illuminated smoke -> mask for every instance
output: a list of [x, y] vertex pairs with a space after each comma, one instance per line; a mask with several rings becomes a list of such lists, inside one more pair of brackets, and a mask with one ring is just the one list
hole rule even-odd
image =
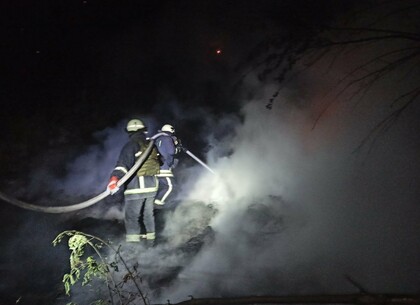
[[[419, 293], [419, 224], [420, 214], [418, 200], [420, 196], [418, 152], [420, 148], [419, 107], [413, 104], [387, 132], [377, 138], [372, 151], [369, 144], [355, 155], [354, 150], [368, 133], [391, 109], [381, 101], [397, 98], [396, 87], [419, 81], [401, 78], [387, 79], [375, 94], [366, 97], [368, 104], [334, 103], [324, 114], [313, 130], [314, 121], [328, 102], [328, 97], [320, 89], [331, 88], [332, 84], [326, 81], [325, 65], [313, 74], [305, 73], [303, 81], [294, 83], [277, 98], [272, 110], [268, 111], [264, 106], [277, 88], [252, 81], [246, 84], [244, 96], [253, 95], [251, 100], [245, 99], [239, 113], [213, 116], [204, 109], [182, 108], [174, 102], [162, 108], [156, 128], [170, 118], [176, 127], [194, 122], [188, 135], [179, 134], [186, 144], [203, 141], [207, 147], [193, 150], [217, 172], [214, 176], [185, 156], [178, 169], [181, 204], [175, 212], [169, 213], [165, 233], [170, 241], [150, 251], [138, 250], [145, 276], [144, 287], [151, 290], [155, 301], [163, 303], [184, 300], [191, 294], [195, 297], [311, 293], [358, 292], [345, 276], [349, 276], [370, 292], [400, 293]], [[81, 155], [65, 167], [65, 175], [58, 177], [49, 171], [54, 155], [46, 153], [49, 159], [39, 166], [42, 170], [27, 174], [31, 181], [19, 193], [38, 197], [39, 192], [55, 204], [64, 204], [64, 200], [73, 202], [104, 190], [108, 177], [126, 137], [123, 128], [124, 121], [120, 125], [97, 133], [97, 143], [79, 151]], [[18, 230], [8, 228], [9, 238], [15, 240], [6, 249], [7, 262], [20, 261], [30, 251], [33, 261], [18, 270], [19, 277], [26, 275], [28, 270], [43, 272], [49, 268], [57, 270], [50, 242], [62, 228], [62, 223], [53, 228], [52, 216], [31, 215], [35, 221], [22, 212], [20, 222], [26, 224]], [[203, 232], [209, 223], [214, 231], [214, 240], [209, 240], [197, 254], [177, 251], [194, 236]], [[121, 218], [121, 211], [115, 206], [102, 203], [78, 213], [78, 217]], [[149, 284], [150, 275], [160, 276], [171, 268], [183, 270], [157, 289]], [[183, 80], [191, 91], [199, 81], [183, 72]], [[352, 52], [344, 63], [350, 65], [354, 59], [366, 55]], [[84, 296], [84, 291], [75, 289], [74, 300]], [[109, 232], [104, 229], [98, 235], [107, 239]], [[47, 265], [42, 270], [33, 268], [40, 262]], [[10, 279], [13, 287], [18, 287], [20, 280]], [[60, 284], [62, 272], [52, 282]], [[72, 228], [73, 223], [67, 223], [66, 229]], [[66, 258], [67, 250], [59, 259]], [[344, 75], [341, 70], [338, 79]]]
[[[213, 175], [185, 156], [177, 171], [181, 202], [177, 210], [168, 214], [165, 232], [169, 242], [147, 252], [140, 248], [136, 251], [145, 278], [143, 287], [150, 292], [154, 302], [170, 300], [174, 302], [187, 299], [189, 294], [196, 297], [309, 293], [353, 293], [358, 291], [345, 277], [350, 277], [370, 291], [391, 293], [418, 292], [418, 248], [417, 237], [419, 233], [418, 180], [419, 165], [414, 163], [420, 144], [415, 130], [419, 130], [418, 122], [412, 119], [419, 113], [416, 107], [378, 140], [370, 153], [365, 149], [356, 154], [351, 154], [383, 112], [365, 106], [363, 111], [349, 111], [348, 105], [335, 105], [316, 127], [312, 130], [317, 103], [323, 102], [319, 94], [313, 94], [305, 107], [294, 107], [302, 98], [291, 90], [279, 97], [278, 106], [269, 111], [263, 106], [273, 88], [268, 86], [252, 100], [245, 102], [239, 113], [206, 117], [196, 134], [204, 137], [209, 149], [203, 160], [217, 173]], [[102, 143], [91, 147], [86, 154], [68, 165], [69, 173], [58, 185], [67, 191], [88, 194], [94, 189], [101, 191], [118, 154], [127, 137], [119, 127], [102, 132]], [[214, 240], [210, 238], [197, 254], [182, 251], [183, 245], [196, 235], [204, 232], [209, 223], [214, 232]], [[121, 210], [101, 203], [91, 209], [79, 212], [78, 217], [121, 218]], [[182, 113], [183, 118], [200, 116], [205, 112], [190, 113], [181, 107], [173, 113]], [[154, 276], [168, 277], [159, 289], [153, 286]], [[74, 300], [86, 296], [83, 289], [75, 289], [72, 296]], [[108, 232], [104, 230], [96, 235], [107, 238]], [[257, 83], [251, 82], [247, 87], [254, 91]], [[193, 139], [183, 138], [184, 142], [193, 143]], [[90, 166], [96, 169], [94, 174], [89, 171]], [[122, 234], [115, 242], [122, 242]]]
[[[269, 111], [262, 106], [272, 88], [268, 87], [256, 99], [245, 103], [238, 115], [209, 116], [198, 133], [206, 134], [209, 150], [204, 160], [217, 174], [212, 174], [196, 163], [183, 158], [185, 166], [181, 163], [177, 173], [182, 182], [179, 186], [181, 203], [175, 211], [169, 213], [165, 230], [168, 242], [146, 252], [140, 247], [136, 253], [145, 279], [144, 286], [156, 302], [169, 299], [173, 302], [184, 300], [190, 295], [201, 297], [311, 293], [354, 293], [359, 291], [346, 277], [352, 278], [371, 292], [418, 292], [418, 270], [416, 238], [419, 232], [417, 221], [419, 210], [415, 202], [419, 192], [415, 185], [419, 165], [411, 165], [420, 143], [411, 134], [415, 125], [407, 114], [406, 122], [397, 123], [384, 137], [380, 137], [373, 150], [367, 155], [367, 148], [356, 154], [352, 153], [373, 124], [356, 112], [348, 112], [346, 105], [334, 108], [334, 115], [326, 116], [316, 128], [312, 130], [316, 99], [308, 103], [311, 107], [301, 108], [293, 106], [294, 95], [290, 93], [279, 97], [283, 107], [276, 107]], [[214, 233], [214, 239], [209, 239], [197, 254], [179, 251], [195, 235], [203, 233], [209, 223]], [[158, 289], [152, 285], [155, 278], [178, 268], [173, 279], [164, 281], [164, 285]], [[375, 117], [375, 113], [366, 113], [366, 118]]]
[[[179, 186], [181, 203], [175, 212], [169, 212], [165, 232], [169, 242], [149, 251], [140, 248], [136, 251], [145, 280], [142, 287], [149, 291], [154, 302], [170, 300], [174, 302], [187, 299], [189, 294], [196, 297], [306, 293], [326, 293], [357, 292], [356, 288], [345, 278], [349, 276], [372, 292], [418, 292], [417, 259], [418, 248], [416, 241], [419, 231], [417, 198], [418, 164], [412, 164], [420, 145], [418, 138], [412, 135], [418, 124], [412, 122], [410, 114], [379, 140], [371, 153], [351, 154], [372, 124], [369, 120], [360, 120], [359, 114], [337, 109], [335, 114], [325, 118], [316, 128], [312, 130], [313, 115], [310, 108], [293, 107], [293, 94], [286, 94], [279, 98], [284, 107], [275, 107], [270, 111], [264, 107], [265, 95], [264, 91], [256, 99], [246, 102], [238, 115], [209, 116], [197, 133], [206, 136], [209, 151], [203, 160], [215, 171], [215, 176], [185, 157], [176, 174], [182, 182]], [[97, 186], [98, 182], [86, 182], [82, 176], [90, 176], [85, 170], [94, 163], [107, 178], [115, 162], [105, 161], [116, 157], [125, 139], [120, 127], [104, 132], [103, 143], [92, 147], [86, 157], [79, 157], [62, 186], [68, 190], [77, 185]], [[98, 204], [94, 208], [78, 213], [78, 218], [89, 217], [121, 219], [121, 211], [110, 205]], [[209, 223], [214, 232], [214, 239], [209, 239], [197, 254], [183, 250], [183, 245], [195, 236], [204, 232]], [[72, 300], [87, 297], [82, 287], [72, 291]], [[153, 284], [157, 276], [163, 276], [165, 285], [157, 289]], [[109, 232], [104, 229], [98, 236], [108, 238]], [[100, 154], [104, 147], [111, 151]], [[121, 243], [122, 235], [113, 242]], [[265, 93], [272, 92], [267, 86]]]
[[[189, 294], [198, 297], [302, 293], [352, 293], [358, 290], [346, 277], [352, 278], [371, 292], [418, 292], [419, 283], [415, 272], [418, 268], [416, 238], [419, 232], [418, 222], [419, 210], [416, 200], [418, 192], [413, 184], [418, 177], [418, 165], [412, 164], [419, 146], [418, 138], [413, 144], [412, 128], [417, 125], [409, 114], [384, 136], [379, 138], [373, 151], [367, 154], [367, 148], [356, 154], [351, 154], [372, 126], [372, 122], [343, 106], [336, 107], [334, 116], [328, 116], [312, 131], [313, 116], [307, 108], [303, 110], [290, 106], [266, 111], [260, 99], [246, 103], [242, 109], [243, 123], [238, 119], [233, 120], [228, 133], [208, 153], [209, 165], [218, 173], [214, 176], [202, 169], [198, 181], [196, 173], [183, 188], [188, 202], [204, 202], [214, 205], [219, 211], [210, 224], [216, 233], [215, 241], [201, 252], [185, 267], [172, 287], [162, 293], [162, 297], [177, 301], [186, 299]], [[292, 101], [290, 95], [279, 98], [282, 105]], [[377, 113], [368, 111], [367, 117], [376, 119]], [[209, 126], [217, 126], [212, 121]]]

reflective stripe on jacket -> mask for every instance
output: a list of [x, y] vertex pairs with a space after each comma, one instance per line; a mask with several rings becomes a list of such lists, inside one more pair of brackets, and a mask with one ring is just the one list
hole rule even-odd
[[137, 176], [132, 179], [129, 183], [126, 190], [125, 189], [124, 195], [137, 195], [153, 193], [157, 192], [159, 184], [156, 176]]
[[173, 173], [171, 169], [167, 170], [161, 169], [159, 173], [155, 176], [160, 177], [174, 177]]

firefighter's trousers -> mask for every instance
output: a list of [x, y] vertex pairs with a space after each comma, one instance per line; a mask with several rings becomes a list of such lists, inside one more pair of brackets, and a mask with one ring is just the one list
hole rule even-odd
[[174, 194], [173, 190], [174, 190], [175, 186], [175, 182], [174, 177], [159, 177], [158, 175], [159, 183], [159, 187], [155, 200], [155, 204], [156, 204], [155, 208], [159, 209], [161, 207], [171, 200]]
[[130, 182], [129, 187], [125, 192], [125, 212], [124, 210], [125, 218], [126, 241], [131, 242], [139, 242], [141, 237], [141, 222], [143, 223], [146, 230], [146, 239], [151, 240], [155, 240], [155, 223], [153, 211], [154, 207], [154, 199], [156, 195], [158, 184], [157, 178], [155, 177], [145, 176], [147, 177], [137, 177]]

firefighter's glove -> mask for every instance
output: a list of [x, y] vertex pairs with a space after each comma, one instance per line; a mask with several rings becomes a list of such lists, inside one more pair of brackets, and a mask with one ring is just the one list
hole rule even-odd
[[117, 187], [117, 183], [119, 180], [119, 178], [115, 176], [112, 176], [107, 186], [107, 190], [109, 191], [111, 195], [115, 194], [119, 189], [118, 185]]
[[175, 154], [178, 154], [182, 152], [186, 152], [188, 150], [180, 144], [179, 143], [176, 147], [176, 151]]

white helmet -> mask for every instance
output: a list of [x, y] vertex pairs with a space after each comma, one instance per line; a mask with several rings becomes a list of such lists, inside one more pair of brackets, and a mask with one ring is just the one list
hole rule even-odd
[[171, 133], [175, 133], [175, 129], [172, 125], [168, 124], [166, 124], [162, 126], [161, 131], [169, 132]]
[[126, 130], [129, 132], [134, 132], [145, 128], [145, 126], [143, 122], [141, 120], [137, 119], [131, 119], [127, 124]]

